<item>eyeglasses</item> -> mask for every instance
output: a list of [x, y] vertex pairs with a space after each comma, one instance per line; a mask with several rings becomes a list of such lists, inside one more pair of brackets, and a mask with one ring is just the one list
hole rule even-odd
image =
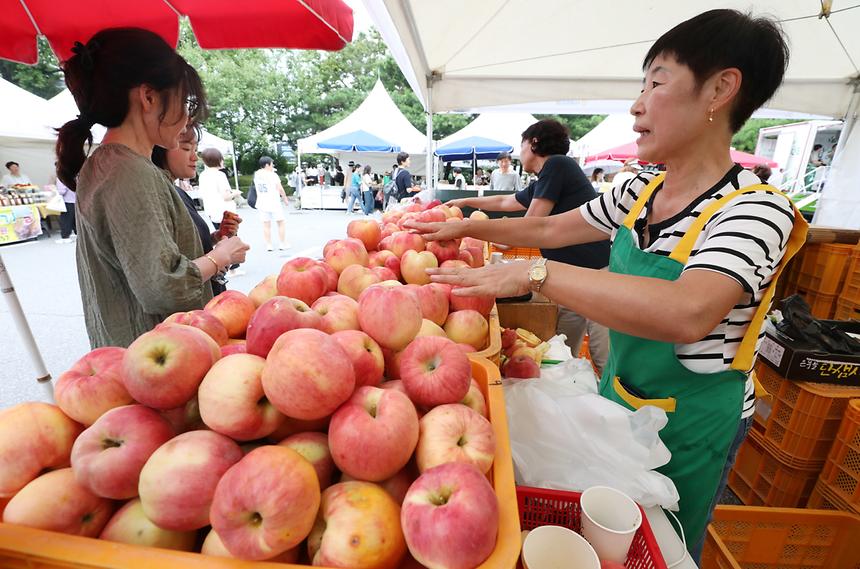
[[191, 117], [194, 116], [199, 108], [199, 103], [197, 100], [196, 96], [191, 95], [186, 98], [185, 105], [189, 116]]

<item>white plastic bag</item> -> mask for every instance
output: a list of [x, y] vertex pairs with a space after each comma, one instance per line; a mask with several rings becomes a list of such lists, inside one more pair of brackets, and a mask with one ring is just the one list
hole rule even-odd
[[668, 423], [665, 411], [649, 405], [634, 412], [596, 394], [596, 378], [587, 361], [573, 358], [561, 364], [542, 369], [541, 379], [505, 381], [505, 393], [512, 453], [518, 484], [530, 486], [580, 491], [595, 485], [611, 486], [624, 492], [644, 507], [659, 505], [668, 509], [677, 509], [678, 494], [672, 480], [652, 470], [667, 463], [672, 455], [659, 438], [658, 432]]

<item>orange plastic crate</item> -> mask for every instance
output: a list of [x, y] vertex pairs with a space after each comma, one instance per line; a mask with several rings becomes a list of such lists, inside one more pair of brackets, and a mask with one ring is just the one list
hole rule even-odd
[[829, 243], [809, 245], [801, 266], [797, 282], [799, 289], [810, 291], [823, 295], [837, 295], [842, 289], [846, 274], [852, 259], [852, 254], [855, 249], [854, 245]]
[[851, 400], [829, 455], [822, 471], [820, 481], [830, 489], [833, 495], [847, 503], [854, 509], [860, 510], [860, 399]]
[[701, 569], [860, 569], [860, 516], [842, 512], [814, 510], [733, 506], [719, 506], [715, 509], [713, 521], [708, 528], [701, 564]]
[[[0, 523], [0, 566], [4, 569], [267, 569], [302, 569], [306, 566], [263, 562], [254, 562], [117, 543], [57, 533]], [[517, 495], [515, 487], [503, 389], [498, 368], [486, 359], [472, 359], [472, 374], [486, 398], [489, 418], [493, 428], [497, 444], [493, 467], [488, 475], [499, 501], [500, 523], [495, 550], [487, 560], [476, 569], [514, 568], [519, 556], [521, 540]]]
[[739, 451], [734, 465], [729, 475], [728, 485], [744, 504], [754, 506], [795, 507], [803, 507], [808, 499], [816, 482], [820, 469], [808, 470], [797, 469], [784, 464], [771, 454], [764, 446], [761, 435], [752, 429]]
[[497, 306], [496, 308], [495, 304], [488, 318], [489, 329], [488, 336], [488, 342], [487, 347], [480, 351], [467, 354], [474, 359], [486, 359], [498, 366], [500, 362], [501, 342], [501, 329], [499, 321]]
[[494, 244], [490, 244], [490, 254], [498, 252], [501, 253], [504, 259], [531, 259], [540, 258], [542, 255], [540, 249], [535, 248], [513, 247], [508, 248]]
[[807, 503], [807, 509], [835, 510], [847, 512], [860, 515], [860, 508], [854, 507], [837, 496], [829, 486], [819, 478]]
[[755, 370], [757, 378], [767, 391], [774, 395], [764, 434], [768, 446], [772, 446], [776, 455], [784, 462], [798, 468], [810, 468], [823, 465], [839, 430], [843, 415], [851, 399], [860, 397], [860, 387], [841, 386], [786, 380], [764, 360], [758, 360]]
[[810, 311], [813, 316], [818, 319], [830, 319], [834, 316], [836, 309], [836, 303], [839, 296], [836, 294], [823, 294], [803, 288], [798, 286], [796, 293], [804, 297], [807, 303], [810, 307]]
[[[844, 283], [840, 296], [843, 301], [849, 301], [855, 304], [855, 309], [860, 303], [860, 244], [858, 244], [853, 252], [851, 261], [846, 272]], [[860, 314], [856, 317], [860, 318]]]
[[840, 298], [837, 302], [837, 306], [834, 317], [835, 320], [860, 320], [860, 301], [856, 302], [846, 298]]

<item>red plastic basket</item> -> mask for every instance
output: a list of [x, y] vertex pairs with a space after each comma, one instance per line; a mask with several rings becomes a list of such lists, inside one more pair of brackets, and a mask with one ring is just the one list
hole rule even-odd
[[[580, 493], [538, 488], [517, 486], [516, 491], [521, 526], [522, 530], [531, 530], [539, 526], [556, 525], [580, 532], [581, 526]], [[625, 565], [626, 569], [668, 569], [644, 512], [642, 511], [643, 521], [633, 540]]]

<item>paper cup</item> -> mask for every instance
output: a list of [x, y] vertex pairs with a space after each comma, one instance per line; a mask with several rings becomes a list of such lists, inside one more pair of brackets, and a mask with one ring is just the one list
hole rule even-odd
[[600, 562], [594, 550], [584, 538], [572, 530], [559, 526], [541, 526], [529, 532], [523, 543], [522, 552], [522, 562], [524, 569], [600, 569]]
[[597, 486], [588, 489], [582, 494], [580, 500], [582, 533], [594, 549], [601, 560], [625, 563], [633, 539], [642, 522], [642, 513], [636, 503], [624, 493], [609, 487]]

